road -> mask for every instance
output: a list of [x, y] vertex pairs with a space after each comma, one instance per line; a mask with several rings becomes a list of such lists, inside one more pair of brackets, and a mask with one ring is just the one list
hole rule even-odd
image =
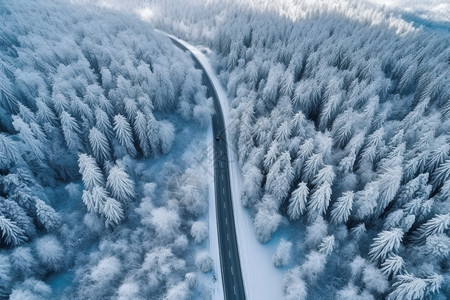
[[[238, 249], [236, 234], [230, 183], [230, 178], [228, 156], [228, 147], [223, 114], [216, 89], [204, 67], [192, 52], [191, 55], [197, 68], [203, 70], [203, 83], [207, 88], [207, 96], [213, 98], [214, 103], [215, 113], [212, 117], [214, 152], [214, 175], [215, 189], [216, 211], [216, 218], [218, 230], [219, 246], [224, 295], [226, 300], [236, 299], [240, 300], [245, 299], [245, 295]], [[189, 49], [175, 39], [169, 36], [171, 40], [176, 46], [185, 51], [189, 51]]]

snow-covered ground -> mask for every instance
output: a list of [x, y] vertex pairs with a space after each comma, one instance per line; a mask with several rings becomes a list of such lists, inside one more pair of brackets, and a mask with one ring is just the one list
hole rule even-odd
[[[270, 243], [266, 245], [260, 244], [256, 237], [250, 217], [239, 201], [240, 197], [242, 177], [235, 151], [229, 148], [228, 155], [230, 170], [230, 174], [234, 213], [241, 265], [246, 293], [247, 299], [263, 300], [266, 299], [283, 299], [282, 283], [283, 279], [283, 271], [275, 268], [272, 263], [272, 256], [275, 250], [275, 243]], [[214, 85], [218, 94], [224, 117], [225, 123], [225, 127], [229, 128], [230, 121], [229, 114], [229, 102], [226, 93], [212, 67], [209, 62], [209, 59], [197, 48], [184, 41], [176, 39], [189, 49], [199, 60], [205, 68]], [[217, 231], [211, 230], [211, 217], [210, 218], [210, 240], [217, 239]], [[218, 253], [218, 248], [211, 247], [214, 259]], [[213, 206], [210, 199], [210, 215], [212, 217], [211, 209]]]
[[367, 2], [379, 6], [383, 6], [387, 9], [392, 10], [398, 12], [406, 13], [409, 15], [414, 15], [422, 19], [437, 22], [441, 22], [450, 23], [450, 1], [448, 0], [381, 0], [364, 0]]

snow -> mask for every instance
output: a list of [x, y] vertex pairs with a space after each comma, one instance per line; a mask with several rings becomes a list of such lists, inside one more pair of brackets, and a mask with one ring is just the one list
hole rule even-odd
[[[247, 212], [239, 201], [241, 192], [241, 184], [243, 180], [236, 155], [236, 152], [229, 148], [228, 155], [234, 214], [242, 272], [247, 299], [254, 299], [258, 300], [271, 299], [283, 299], [283, 271], [275, 268], [272, 263], [272, 257], [276, 245], [274, 239], [270, 244], [263, 245], [258, 242], [251, 219]], [[194, 54], [204, 67], [216, 89], [220, 102], [225, 122], [226, 132], [229, 137], [228, 130], [231, 121], [229, 115], [229, 102], [226, 93], [212, 67], [209, 62], [208, 58], [197, 48], [171, 35], [163, 33], [175, 39], [186, 47]], [[217, 240], [217, 228], [212, 229], [217, 226], [211, 224], [211, 217], [210, 220], [210, 232], [211, 240]], [[210, 191], [210, 216], [214, 215], [211, 210], [215, 205], [211, 198], [215, 195]], [[218, 252], [218, 248], [211, 252], [216, 266]]]
[[441, 22], [450, 22], [450, 2], [447, 0], [429, 0], [425, 1], [421, 0], [365, 0], [368, 2], [374, 4], [378, 6], [383, 6], [388, 9], [405, 13], [415, 15], [423, 19], [432, 21]]

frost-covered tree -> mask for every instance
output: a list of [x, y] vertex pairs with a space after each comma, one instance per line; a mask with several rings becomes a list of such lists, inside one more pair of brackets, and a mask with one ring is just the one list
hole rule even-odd
[[394, 277], [403, 272], [405, 262], [404, 261], [402, 257], [397, 255], [389, 255], [381, 265], [381, 270], [384, 275], [388, 276], [392, 275]]
[[105, 202], [103, 207], [102, 214], [105, 217], [106, 221], [106, 225], [113, 225], [111, 226], [117, 225], [123, 220], [124, 216], [123, 209], [121, 203], [115, 199], [110, 197], [108, 197]]
[[298, 186], [292, 193], [289, 201], [288, 212], [289, 217], [293, 220], [297, 220], [306, 210], [307, 200], [309, 192], [309, 190], [305, 182], [300, 182]]
[[290, 300], [305, 300], [307, 296], [307, 287], [305, 282], [301, 278], [301, 271], [299, 266], [288, 271], [285, 276], [283, 282], [283, 287], [285, 299]]
[[314, 154], [309, 157], [306, 161], [302, 170], [302, 180], [305, 182], [311, 182], [318, 172], [323, 166], [323, 157], [321, 153], [317, 153], [319, 154]]
[[319, 253], [324, 254], [328, 256], [331, 254], [335, 246], [335, 238], [333, 234], [322, 239], [322, 242], [319, 244], [318, 249]]
[[260, 242], [267, 242], [278, 227], [281, 221], [281, 215], [277, 212], [276, 204], [272, 196], [265, 195], [262, 200], [257, 206], [257, 213], [254, 220], [254, 225], [257, 238]]
[[81, 131], [75, 119], [67, 112], [63, 110], [60, 117], [61, 125], [65, 140], [68, 148], [71, 152], [75, 153], [83, 150], [83, 144], [80, 135]]
[[422, 242], [428, 237], [435, 234], [441, 234], [450, 227], [450, 213], [445, 214], [438, 214], [433, 217], [419, 227], [413, 234], [414, 241], [418, 242]]
[[443, 281], [443, 275], [434, 274], [424, 279], [416, 277], [413, 275], [408, 273], [404, 275], [399, 275], [393, 285], [393, 291], [388, 295], [387, 299], [392, 300], [404, 300], [423, 299], [427, 296], [433, 293], [439, 289]]
[[277, 267], [285, 266], [289, 263], [291, 256], [292, 243], [283, 239], [281, 239], [279, 244], [272, 258], [272, 261], [276, 268]]
[[52, 207], [48, 205], [43, 201], [38, 199], [37, 201], [36, 199], [36, 213], [39, 223], [43, 225], [45, 229], [49, 232], [57, 230], [61, 225], [62, 220], [60, 216]]
[[141, 111], [137, 111], [136, 116], [133, 123], [133, 127], [139, 142], [139, 145], [141, 149], [144, 156], [144, 157], [148, 157], [150, 155], [151, 151], [150, 146], [148, 141], [147, 130], [147, 120], [145, 116]]
[[402, 241], [404, 235], [403, 231], [397, 228], [395, 228], [389, 231], [384, 231], [380, 232], [374, 240], [370, 247], [369, 256], [372, 261], [385, 260], [388, 255], [395, 254], [398, 250]]
[[211, 257], [209, 253], [205, 252], [201, 252], [197, 254], [195, 261], [196, 265], [201, 272], [206, 273], [212, 270], [214, 265], [213, 259]]
[[104, 177], [102, 173], [95, 160], [90, 156], [83, 153], [79, 155], [78, 163], [84, 186], [88, 190], [92, 190], [96, 186], [104, 186]]
[[10, 245], [15, 246], [20, 244], [27, 240], [25, 233], [21, 228], [17, 226], [15, 222], [9, 219], [2, 215], [0, 215], [0, 227], [1, 237], [4, 242], [8, 245]]
[[175, 129], [173, 125], [169, 122], [163, 121], [161, 122], [160, 123], [159, 129], [160, 141], [161, 151], [164, 155], [165, 154], [169, 152], [171, 148], [175, 138]]
[[114, 117], [114, 126], [113, 128], [116, 135], [116, 137], [120, 144], [121, 145], [125, 148], [126, 148], [131, 157], [135, 157], [137, 153], [135, 148], [134, 145], [134, 141], [132, 132], [131, 127], [129, 123], [125, 117], [119, 114], [115, 116]]
[[337, 224], [342, 223], [346, 223], [349, 217], [352, 210], [352, 207], [354, 198], [354, 194], [352, 191], [348, 191], [343, 193], [341, 197], [340, 197], [334, 202], [333, 207], [331, 211], [331, 221]]
[[313, 218], [318, 215], [325, 214], [328, 208], [331, 198], [332, 191], [330, 183], [325, 182], [313, 190], [311, 195], [310, 200], [307, 206], [309, 215]]
[[191, 235], [194, 239], [196, 243], [200, 243], [204, 241], [208, 236], [208, 224], [202, 221], [197, 221], [192, 224], [190, 232]]
[[135, 196], [135, 190], [133, 181], [122, 167], [118, 166], [113, 166], [109, 172], [107, 179], [106, 186], [111, 193], [112, 197], [120, 201], [125, 202], [132, 200]]
[[99, 163], [102, 163], [107, 160], [111, 160], [111, 152], [108, 140], [105, 134], [104, 134], [96, 128], [94, 127], [90, 130], [89, 135], [89, 142], [95, 158], [96, 158]]
[[36, 243], [36, 251], [39, 261], [47, 270], [54, 271], [61, 269], [63, 263], [64, 257], [64, 250], [59, 240], [53, 235], [46, 235], [38, 239]]

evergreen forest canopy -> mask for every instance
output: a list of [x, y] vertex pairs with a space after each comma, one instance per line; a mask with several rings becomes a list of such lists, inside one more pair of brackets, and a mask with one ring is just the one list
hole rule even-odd
[[[0, 299], [51, 299], [68, 297], [78, 299], [147, 299], [152, 298], [183, 299], [209, 291], [196, 281], [196, 270], [210, 272], [213, 262], [205, 248], [209, 228], [203, 217], [207, 211], [206, 180], [191, 169], [199, 163], [190, 158], [189, 151], [198, 152], [193, 145], [201, 143], [213, 109], [201, 80], [201, 71], [195, 68], [190, 56], [177, 49], [168, 39], [155, 33], [149, 25], [107, 10], [87, 8], [62, 1], [1, 1], [0, 7]], [[68, 279], [65, 285], [57, 280], [52, 284], [51, 276]]]
[[231, 141], [235, 141], [244, 180], [241, 201], [252, 213], [256, 235], [263, 244], [284, 228], [297, 228], [298, 233], [291, 237], [291, 241], [282, 240], [273, 258], [276, 266], [288, 265], [291, 256], [294, 262], [285, 276], [284, 292], [287, 299], [423, 299], [429, 297], [444, 299], [450, 294], [449, 253], [450, 199], [450, 33], [431, 29], [415, 28], [398, 17], [356, 1], [342, 1], [305, 3], [289, 1], [190, 1], [188, 5], [182, 1], [173, 1], [169, 4], [153, 0], [142, 2], [144, 6], [156, 12], [150, 21], [157, 26], [191, 41], [211, 47], [218, 54], [215, 58], [216, 69], [227, 89], [232, 107]]

